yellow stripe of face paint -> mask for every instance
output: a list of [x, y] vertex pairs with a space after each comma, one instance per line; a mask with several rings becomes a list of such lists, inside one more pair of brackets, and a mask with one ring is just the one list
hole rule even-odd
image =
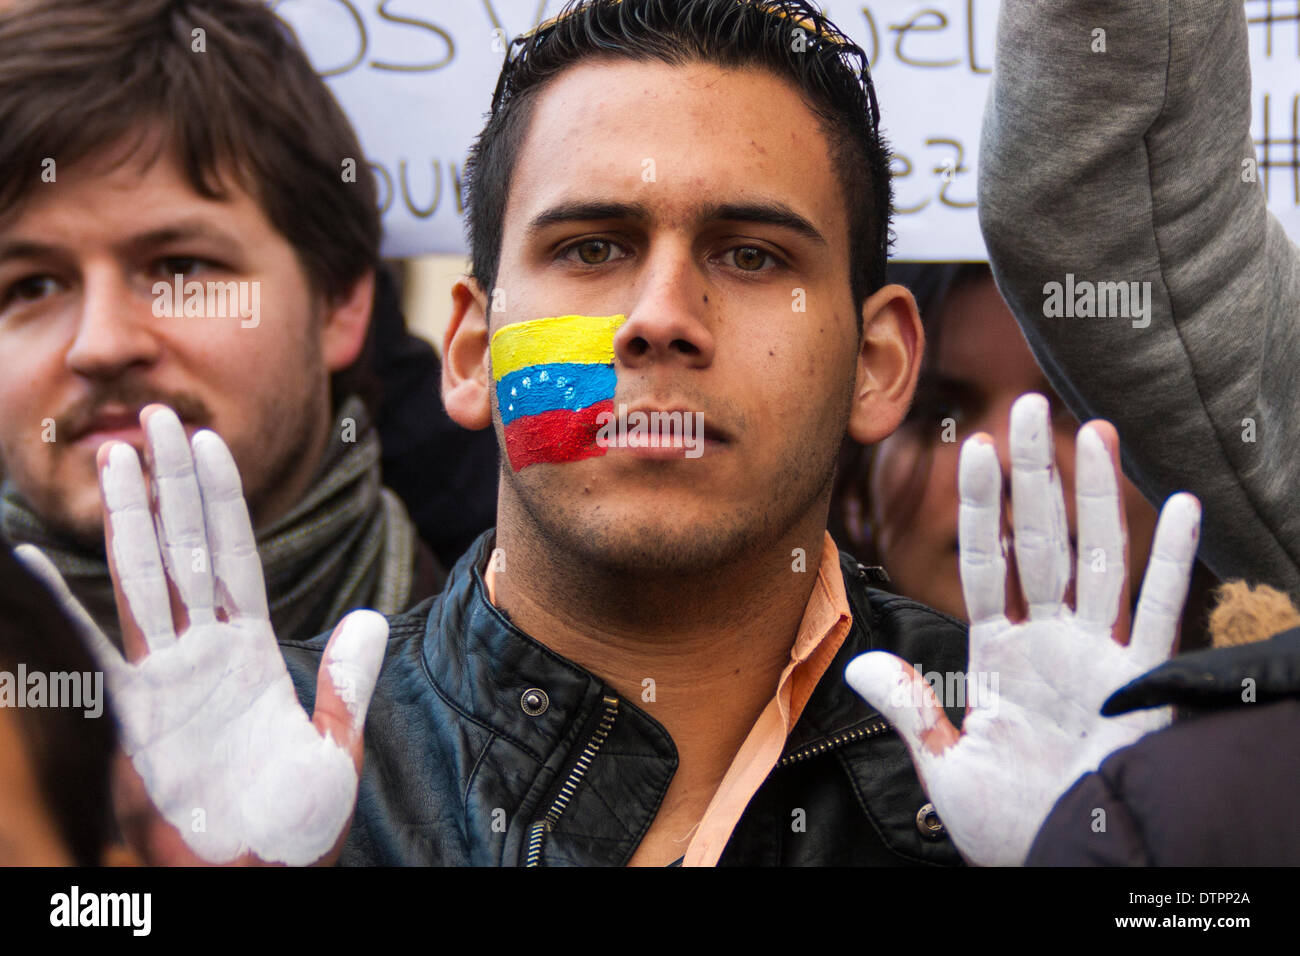
[[491, 355], [494, 380], [498, 381], [512, 372], [531, 366], [550, 363], [577, 363], [612, 364], [614, 360], [614, 334], [627, 318], [621, 315], [591, 316], [572, 315], [542, 318], [508, 325], [498, 330], [491, 338]]

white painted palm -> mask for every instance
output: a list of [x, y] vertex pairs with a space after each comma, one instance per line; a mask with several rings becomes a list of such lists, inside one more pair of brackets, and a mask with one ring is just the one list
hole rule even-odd
[[1062, 491], [1055, 465], [1047, 400], [1037, 394], [1019, 398], [1011, 413], [1012, 502], [1015, 556], [1029, 618], [1015, 624], [1004, 615], [1007, 564], [999, 531], [1002, 478], [995, 449], [985, 435], [967, 440], [960, 458], [960, 562], [963, 590], [970, 621], [967, 687], [977, 688], [959, 733], [947, 719], [930, 684], [902, 659], [881, 651], [856, 657], [845, 672], [849, 684], [896, 727], [907, 745], [921, 781], [959, 851], [977, 865], [1021, 865], [1043, 820], [1061, 795], [1082, 774], [1096, 768], [1108, 754], [1169, 723], [1168, 707], [1105, 719], [1099, 708], [1112, 692], [1168, 658], [1174, 641], [1196, 550], [1200, 512], [1196, 498], [1183, 493], [1170, 498], [1161, 513], [1129, 643], [1122, 598], [1126, 573], [1125, 536], [1115, 465], [1098, 431], [1085, 425], [1077, 440], [1076, 501], [1079, 556], [1075, 584], [1077, 611], [1064, 603], [1072, 564]]
[[224, 442], [212, 431], [200, 431], [189, 441], [179, 420], [169, 409], [153, 405], [143, 413], [155, 508], [151, 504], [138, 457], [130, 446], [118, 442], [101, 451], [101, 483], [107, 519], [108, 548], [127, 654], [124, 659], [82, 608], [44, 554], [26, 545], [19, 556], [51, 589], [78, 626], [106, 676], [111, 702], [121, 730], [122, 744], [156, 811], [184, 841], [151, 839], [154, 848], [172, 846], [174, 851], [149, 862], [276, 862], [302, 866], [323, 859], [339, 844], [355, 804], [365, 716], [383, 658], [388, 622], [373, 611], [356, 611], [341, 621], [327, 647], [318, 680], [315, 716], [310, 719], [299, 703], [270, 624], [262, 571], [236, 466]]

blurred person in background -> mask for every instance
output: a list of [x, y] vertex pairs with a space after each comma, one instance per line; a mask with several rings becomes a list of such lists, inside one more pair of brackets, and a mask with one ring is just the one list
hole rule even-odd
[[[151, 401], [169, 404], [190, 436], [204, 426], [218, 432], [232, 450], [253, 517], [278, 632], [306, 638], [357, 606], [397, 613], [440, 588], [443, 574], [398, 496], [382, 485], [380, 440], [374, 422], [371, 321], [381, 232], [374, 183], [351, 125], [285, 25], [256, 0], [143, 0], [123, 8], [87, 0], [52, 0], [0, 8], [0, 251], [0, 353], [14, 357], [0, 382], [0, 451], [6, 478], [0, 497], [0, 538], [37, 545], [50, 557], [99, 624], [116, 640], [117, 618], [105, 555], [94, 453], [110, 437], [144, 449], [138, 412]], [[386, 334], [379, 367], [394, 386], [394, 403], [410, 393], [406, 359]], [[432, 420], [389, 405], [384, 421], [398, 434], [403, 420]], [[160, 292], [183, 283], [185, 301], [160, 301]], [[351, 181], [339, 171], [351, 157], [362, 172]], [[247, 314], [230, 314], [230, 289]], [[198, 30], [206, 43], [200, 56], [191, 48]], [[207, 290], [194, 311], [190, 287]], [[475, 530], [459, 529], [447, 553]], [[381, 297], [386, 331], [394, 312]]]
[[[909, 287], [917, 300], [928, 344], [914, 403], [902, 427], [871, 449], [848, 441], [843, 450], [832, 510], [833, 532], [844, 548], [868, 564], [883, 566], [891, 589], [959, 619], [967, 619], [958, 568], [958, 457], [962, 441], [981, 431], [994, 437], [1004, 478], [1003, 523], [1007, 539], [1011, 530], [1010, 455], [1007, 431], [1011, 406], [1024, 392], [1041, 392], [1051, 403], [1055, 444], [1070, 526], [1075, 527], [1074, 475], [1076, 434], [1080, 425], [1053, 391], [1031, 353], [986, 263], [890, 264], [889, 280]], [[1120, 487], [1128, 525], [1130, 596], [1136, 602], [1158, 513], [1127, 478]], [[1211, 576], [1198, 564], [1185, 612], [1181, 648], [1194, 649], [1207, 646], [1204, 618]], [[1008, 608], [1016, 608], [1021, 596], [1008, 591]]]

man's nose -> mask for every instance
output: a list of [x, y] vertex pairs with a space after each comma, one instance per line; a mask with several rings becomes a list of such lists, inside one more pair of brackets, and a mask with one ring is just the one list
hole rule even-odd
[[150, 364], [159, 358], [160, 346], [156, 333], [156, 323], [184, 321], [178, 317], [153, 315], [154, 296], [137, 288], [116, 270], [104, 268], [84, 276], [75, 336], [66, 356], [67, 367], [79, 375], [95, 378], [113, 377], [133, 366]]
[[707, 317], [719, 303], [709, 304], [709, 285], [685, 250], [663, 249], [652, 255], [643, 275], [643, 280], [633, 308], [615, 336], [614, 347], [619, 362], [629, 368], [645, 368], [658, 363], [674, 363], [686, 368], [705, 368], [713, 362], [715, 342]]

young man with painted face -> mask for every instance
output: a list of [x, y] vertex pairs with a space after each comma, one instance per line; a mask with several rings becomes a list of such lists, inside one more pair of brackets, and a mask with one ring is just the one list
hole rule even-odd
[[[378, 440], [357, 390], [371, 310], [380, 231], [374, 187], [352, 129], [287, 29], [261, 3], [232, 0], [145, 0], [122, 7], [85, 0], [6, 4], [0, 21], [0, 315], [0, 452], [7, 480], [0, 503], [0, 534], [11, 543], [32, 542], [47, 552], [103, 627], [117, 630], [94, 461], [100, 443], [114, 438], [144, 449], [138, 411], [153, 401], [173, 407], [189, 435], [204, 427], [219, 432], [235, 455], [256, 526], [278, 634], [307, 638], [356, 605], [400, 610], [437, 588], [437, 572], [398, 499], [380, 485]], [[193, 312], [169, 294], [179, 278], [205, 293]], [[206, 293], [216, 286], [233, 292], [227, 305]], [[348, 161], [362, 166], [357, 176], [344, 175]]]
[[[825, 529], [836, 455], [844, 434], [875, 443], [900, 424], [914, 389], [923, 343], [914, 301], [903, 287], [883, 285], [891, 186], [864, 54], [805, 4], [791, 2], [597, 0], [574, 8], [527, 37], [506, 64], [470, 170], [470, 225], [474, 278], [459, 283], [445, 346], [444, 402], [463, 426], [496, 429], [504, 451], [497, 526], [462, 557], [441, 596], [387, 621], [365, 611], [347, 617], [328, 640], [279, 640], [293, 683], [275, 653], [230, 454], [207, 432], [187, 443], [160, 408], [145, 409], [161, 501], [155, 542], [140, 462], [120, 444], [99, 451], [130, 664], [87, 630], [109, 673], [130, 754], [158, 808], [145, 837], [149, 859], [508, 865], [949, 864], [1019, 862], [1053, 799], [1105, 753], [1168, 718], [1158, 713], [1104, 724], [1095, 714], [1106, 694], [1168, 653], [1195, 543], [1196, 505], [1182, 498], [1162, 526], [1130, 647], [1123, 612], [1124, 542], [1109, 427], [1087, 426], [1079, 439], [1080, 552], [1110, 555], [1101, 572], [1078, 577], [1079, 613], [1062, 604], [1070, 574], [1068, 537], [1042, 397], [1023, 398], [1012, 417], [1016, 544], [1030, 620], [1014, 625], [1002, 615], [1006, 588], [999, 515], [1002, 480], [993, 446], [977, 435], [962, 458], [962, 556], [973, 670], [1008, 678], [991, 700], [938, 702], [909, 664], [950, 677], [966, 669], [968, 635], [960, 622], [869, 586], [872, 572], [839, 554]], [[602, 410], [703, 413], [704, 454], [689, 458], [680, 447], [607, 447], [596, 441]], [[171, 621], [161, 557], [194, 528], [205, 528], [215, 575], [182, 575], [188, 616]], [[233, 683], [209, 663], [216, 643], [248, 655]], [[152, 689], [173, 667], [197, 675], [195, 696]], [[178, 747], [192, 737], [221, 759], [195, 766]], [[908, 754], [954, 819], [940, 822]], [[233, 782], [254, 775], [259, 798], [236, 801]], [[194, 806], [209, 807], [203, 835], [188, 826]], [[257, 701], [259, 735], [250, 735], [243, 702]], [[362, 777], [349, 792], [342, 755]]]

